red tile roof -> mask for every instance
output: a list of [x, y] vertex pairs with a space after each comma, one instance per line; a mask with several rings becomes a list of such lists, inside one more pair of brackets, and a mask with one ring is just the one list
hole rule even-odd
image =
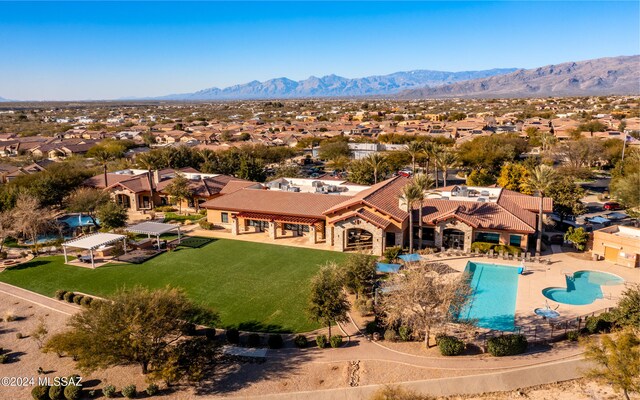
[[381, 182], [369, 188], [358, 193], [350, 199], [342, 202], [331, 208], [325, 211], [326, 215], [348, 207], [359, 204], [366, 204], [378, 210], [383, 213], [388, 215], [399, 221], [403, 221], [409, 214], [399, 207], [399, 203], [398, 196], [401, 192], [402, 187], [409, 183], [409, 178], [398, 176]]
[[323, 212], [339, 203], [343, 202], [347, 196], [323, 194], [287, 192], [271, 190], [251, 189], [247, 188], [210, 200], [202, 204], [201, 207], [209, 209], [218, 209], [222, 210], [251, 212], [314, 217], [324, 219]]
[[358, 217], [365, 220], [378, 227], [382, 229], [386, 229], [391, 223], [390, 221], [382, 217], [375, 214], [364, 208], [362, 208], [352, 212], [346, 213], [333, 220], [328, 221], [333, 223], [345, 220], [354, 217]]

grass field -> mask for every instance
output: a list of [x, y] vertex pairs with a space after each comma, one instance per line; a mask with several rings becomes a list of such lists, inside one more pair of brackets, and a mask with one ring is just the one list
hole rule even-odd
[[140, 285], [152, 288], [159, 288], [168, 285], [184, 288], [189, 297], [218, 311], [224, 327], [235, 326], [246, 330], [292, 332], [302, 332], [319, 328], [317, 324], [309, 320], [305, 311], [310, 277], [327, 261], [341, 261], [346, 256], [341, 253], [230, 240], [215, 240], [199, 248], [180, 247], [177, 251], [162, 254], [142, 264], [109, 264], [94, 270], [65, 264], [62, 256], [39, 257], [28, 263], [0, 273], [0, 281], [28, 289], [51, 297], [57, 289], [73, 290], [100, 296], [108, 295], [119, 288]]

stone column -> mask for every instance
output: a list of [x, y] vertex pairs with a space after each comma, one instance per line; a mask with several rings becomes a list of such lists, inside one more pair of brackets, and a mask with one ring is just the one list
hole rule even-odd
[[437, 249], [441, 248], [443, 244], [443, 229], [441, 225], [436, 225], [435, 229], [434, 230], [434, 235], [435, 245]]
[[383, 254], [385, 235], [384, 231], [381, 229], [377, 229], [374, 233], [373, 241], [372, 246], [372, 251], [373, 255], [378, 256], [382, 256]]
[[235, 216], [232, 216], [231, 219], [231, 231], [232, 235], [238, 235], [239, 233], [239, 218]]
[[316, 229], [315, 225], [310, 225], [309, 228], [309, 243], [311, 244], [315, 244], [317, 243], [316, 234]]
[[276, 233], [276, 223], [272, 221], [269, 221], [268, 225], [269, 233], [269, 237], [273, 240], [275, 240], [277, 236]]

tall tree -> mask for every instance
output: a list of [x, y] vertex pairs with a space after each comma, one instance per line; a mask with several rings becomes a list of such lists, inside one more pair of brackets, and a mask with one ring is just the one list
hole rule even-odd
[[14, 223], [14, 217], [10, 211], [0, 211], [0, 253], [2, 253], [4, 244], [6, 239], [13, 233]]
[[100, 206], [96, 211], [96, 217], [100, 220], [101, 228], [105, 230], [109, 230], [124, 227], [128, 219], [127, 210], [123, 207], [111, 201], [110, 201]]
[[616, 391], [621, 390], [626, 400], [630, 399], [629, 392], [640, 392], [640, 339], [637, 333], [632, 328], [628, 328], [616, 334], [602, 336], [599, 343], [596, 339], [586, 340], [585, 345], [586, 349], [585, 354], [586, 359], [596, 363], [595, 367], [587, 371], [587, 377], [592, 378], [605, 383], [611, 384]]
[[182, 201], [189, 199], [192, 195], [191, 191], [189, 187], [189, 180], [182, 174], [178, 174], [167, 186], [165, 190], [171, 197], [175, 201], [179, 204], [179, 212], [181, 215], [182, 205]]
[[169, 287], [153, 290], [137, 286], [129, 290], [120, 290], [106, 301], [93, 301], [91, 306], [72, 316], [68, 323], [68, 330], [52, 337], [45, 346], [44, 351], [52, 351], [63, 354], [74, 355], [81, 370], [89, 372], [118, 365], [139, 365], [143, 374], [166, 367], [165, 363], [172, 359], [168, 356], [179, 343], [187, 339], [185, 333], [190, 323], [199, 323], [211, 325], [218, 323], [218, 317], [215, 312], [192, 303], [186, 296], [182, 290]]
[[331, 336], [331, 325], [335, 322], [343, 322], [347, 320], [347, 313], [350, 307], [346, 294], [343, 289], [343, 277], [341, 272], [336, 264], [330, 263], [321, 268], [319, 272], [312, 278], [308, 309], [309, 313], [314, 320], [328, 327], [329, 331], [329, 339]]
[[560, 178], [556, 182], [545, 195], [553, 199], [553, 208], [563, 221], [569, 215], [577, 216], [586, 213], [586, 208], [579, 199], [583, 197], [585, 192], [582, 187], [574, 182], [574, 180], [568, 177]]
[[523, 163], [507, 163], [502, 166], [497, 182], [498, 185], [506, 189], [527, 194], [531, 194], [527, 189], [526, 184], [529, 174], [529, 172]]
[[451, 151], [447, 150], [442, 152], [436, 159], [439, 166], [442, 171], [443, 175], [443, 184], [446, 188], [447, 184], [447, 180], [448, 170], [454, 168], [457, 164], [458, 160], [456, 154]]
[[531, 171], [525, 187], [533, 192], [537, 193], [540, 198], [539, 206], [538, 225], [536, 248], [536, 255], [539, 256], [541, 252], [541, 248], [543, 228], [543, 206], [545, 194], [551, 190], [558, 180], [557, 175], [554, 169], [546, 165], [540, 165]]
[[36, 198], [27, 194], [19, 194], [16, 204], [12, 211], [12, 215], [15, 223], [14, 229], [30, 240], [33, 245], [34, 249], [37, 249], [37, 236], [45, 232], [52, 226], [51, 222], [53, 218], [53, 212], [48, 208], [42, 207]]
[[369, 155], [363, 159], [365, 163], [369, 165], [373, 170], [374, 180], [374, 184], [377, 184], [378, 180], [378, 172], [382, 170], [386, 163], [386, 159], [384, 155], [376, 152]]
[[406, 145], [406, 153], [411, 157], [412, 167], [412, 171], [414, 174], [417, 173], [416, 168], [416, 160], [419, 155], [424, 153], [425, 149], [424, 142], [420, 141], [412, 141]]
[[383, 288], [390, 289], [381, 297], [381, 308], [384, 313], [385, 322], [389, 325], [401, 324], [409, 327], [416, 332], [424, 332], [425, 338], [425, 345], [429, 347], [431, 333], [445, 327], [448, 323], [455, 322], [460, 312], [469, 300], [471, 291], [465, 276], [452, 277], [448, 274], [442, 275], [429, 270], [429, 264], [423, 267], [408, 271], [403, 275], [395, 275], [383, 284]]
[[409, 216], [409, 252], [412, 253], [413, 251], [413, 207], [416, 202], [424, 198], [424, 194], [419, 187], [411, 183], [409, 183], [403, 187], [399, 195], [399, 197], [406, 206], [406, 210]]
[[376, 259], [369, 254], [361, 252], [350, 253], [343, 265], [345, 274], [345, 283], [346, 287], [354, 291], [357, 298], [365, 292], [374, 283], [376, 272]]
[[434, 183], [433, 179], [429, 175], [421, 173], [422, 174], [416, 174], [413, 178], [413, 183], [419, 190], [422, 195], [418, 200], [420, 205], [418, 219], [419, 217], [419, 231], [418, 235], [419, 241], [418, 248], [422, 250], [423, 242], [423, 202], [426, 194], [430, 192], [433, 187]]

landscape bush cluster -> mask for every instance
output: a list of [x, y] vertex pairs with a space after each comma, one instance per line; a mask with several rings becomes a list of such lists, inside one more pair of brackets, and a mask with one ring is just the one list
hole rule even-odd
[[520, 334], [508, 334], [510, 335], [497, 336], [488, 340], [487, 351], [492, 355], [498, 357], [514, 355], [523, 353], [527, 350], [528, 344], [526, 337]]
[[61, 290], [57, 290], [55, 294], [55, 298], [59, 300], [63, 300], [69, 303], [74, 303], [83, 306], [90, 307], [94, 299], [90, 296], [75, 293], [71, 291]]
[[499, 254], [501, 251], [509, 254], [516, 255], [522, 252], [521, 248], [517, 246], [494, 244], [496, 243], [480, 242], [478, 241], [471, 244], [471, 251], [477, 251], [483, 254], [487, 253], [491, 250], [493, 250], [495, 254]]
[[452, 336], [443, 335], [436, 338], [437, 346], [439, 347], [440, 353], [444, 356], [456, 356], [462, 354], [465, 348], [465, 345], [463, 341], [457, 338]]

